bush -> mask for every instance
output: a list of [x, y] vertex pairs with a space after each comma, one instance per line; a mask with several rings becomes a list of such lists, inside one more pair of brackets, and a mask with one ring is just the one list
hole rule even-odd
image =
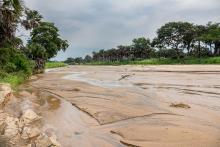
[[24, 74], [29, 75], [32, 73], [33, 65], [31, 61], [27, 59], [25, 55], [20, 52], [20, 51], [16, 49], [6, 48], [0, 48], [0, 69], [3, 70], [8, 73], [23, 72]]
[[4, 48], [0, 48], [0, 82], [9, 83], [13, 86], [20, 84], [32, 74], [33, 65], [31, 61], [27, 59], [25, 55], [21, 53], [18, 49]]
[[8, 73], [11, 73], [17, 70], [15, 69], [17, 68], [15, 64], [10, 62], [9, 63], [5, 63], [7, 64], [2, 68]]
[[[159, 49], [155, 54], [156, 58], [162, 58], [160, 57], [164, 58], [168, 58], [177, 59], [178, 57], [177, 53], [175, 49]], [[185, 57], [184, 56], [184, 53], [180, 50], [179, 52], [181, 53], [179, 53], [181, 58]]]
[[22, 54], [17, 54], [14, 56], [15, 57], [11, 59], [12, 63], [14, 63], [16, 65], [16, 69], [17, 71], [15, 72], [21, 71], [28, 75], [32, 74], [33, 66], [33, 62], [32, 62], [28, 59]]
[[0, 70], [0, 79], [2, 79], [8, 76], [9, 74], [2, 70]]
[[198, 47], [196, 48], [189, 53], [189, 56], [196, 57], [209, 57], [211, 53], [210, 52], [208, 48], [203, 48], [205, 47], [200, 48], [200, 51]]
[[21, 73], [14, 73], [10, 74], [7, 74], [2, 77], [1, 76], [0, 74], [0, 83], [8, 83], [12, 85], [14, 87], [22, 83], [27, 78], [25, 74]]

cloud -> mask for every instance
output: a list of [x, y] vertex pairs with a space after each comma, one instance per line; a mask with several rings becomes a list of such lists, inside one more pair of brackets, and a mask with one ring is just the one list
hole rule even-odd
[[83, 56], [99, 49], [106, 49], [115, 47], [121, 44], [127, 44], [131, 43], [132, 39], [136, 37], [146, 37], [153, 38], [157, 29], [158, 28], [165, 23], [171, 21], [189, 21], [194, 23], [203, 24], [207, 23], [209, 21], [220, 22], [220, 1], [218, 0], [175, 0], [79, 0], [64, 0], [60, 1], [48, 0], [25, 0], [26, 4], [30, 8], [38, 10], [44, 16], [47, 21], [52, 21], [59, 27], [61, 36], [70, 41], [70, 46], [65, 53], [60, 53], [56, 59], [62, 60], [68, 57]]
[[200, 0], [172, 0], [177, 3], [178, 8], [187, 10], [191, 9], [195, 9], [199, 10], [197, 9], [204, 10], [210, 10], [219, 8], [220, 4], [219, 0], [202, 0], [204, 1]]

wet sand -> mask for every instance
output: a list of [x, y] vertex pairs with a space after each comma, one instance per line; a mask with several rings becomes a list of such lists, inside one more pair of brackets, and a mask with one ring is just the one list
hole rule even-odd
[[[220, 66], [216, 65], [174, 65], [170, 66], [166, 65], [164, 66], [73, 66], [50, 70], [43, 75], [37, 80], [27, 83], [27, 87], [40, 91], [43, 101], [38, 109], [43, 115], [42, 129], [47, 130], [53, 130], [56, 134], [60, 143], [65, 147], [79, 146], [88, 147], [118, 147], [122, 146], [161, 147], [220, 147]], [[190, 109], [170, 107], [172, 103], [181, 103], [189, 105]], [[39, 95], [35, 97], [39, 100]]]

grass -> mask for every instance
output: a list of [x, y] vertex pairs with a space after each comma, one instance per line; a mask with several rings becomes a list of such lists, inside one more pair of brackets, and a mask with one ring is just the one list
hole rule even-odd
[[193, 58], [187, 57], [189, 58], [179, 59], [162, 58], [160, 59], [150, 59], [135, 61], [115, 61], [113, 62], [101, 61], [86, 63], [88, 65], [158, 65], [181, 64], [220, 64], [220, 57], [216, 57], [198, 58]]
[[[26, 79], [28, 79], [28, 76], [22, 72], [7, 73], [7, 72], [1, 70], [0, 73], [0, 83], [8, 83], [14, 88], [15, 88], [19, 85], [25, 82]], [[47, 63], [46, 64], [46, 68], [54, 68], [67, 66], [68, 65], [62, 62], [49, 62]]]
[[14, 88], [25, 81], [27, 78], [27, 76], [25, 74], [21, 73], [13, 73], [7, 74], [6, 72], [3, 76], [2, 74], [2, 70], [1, 72], [0, 77], [0, 83], [8, 83]]
[[46, 63], [46, 67], [47, 69], [52, 68], [64, 67], [68, 65], [69, 64], [67, 64], [63, 62], [59, 62], [55, 61], [57, 62], [48, 62]]

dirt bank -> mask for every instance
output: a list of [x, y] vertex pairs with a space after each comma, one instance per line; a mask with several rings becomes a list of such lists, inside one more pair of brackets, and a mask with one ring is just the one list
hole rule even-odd
[[[149, 147], [153, 146], [160, 147], [174, 147], [203, 146], [216, 147], [220, 146], [220, 76], [220, 66], [216, 65], [215, 66], [209, 65], [204, 66], [200, 65], [191, 65], [187, 66], [179, 65], [171, 66], [74, 66], [51, 70], [46, 73], [38, 80], [29, 83], [29, 85], [52, 94], [62, 102], [52, 111], [43, 114], [44, 128], [53, 128], [60, 142], [64, 146], [69, 147], [74, 145], [102, 147], [103, 146], [138, 146]], [[179, 107], [183, 105], [188, 107]]]

